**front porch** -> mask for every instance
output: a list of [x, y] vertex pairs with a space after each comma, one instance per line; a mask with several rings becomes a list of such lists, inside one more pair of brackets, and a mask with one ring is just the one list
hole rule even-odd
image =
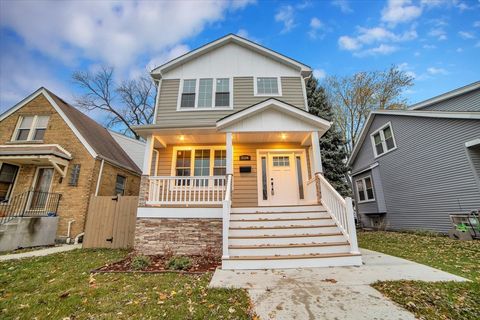
[[[218, 121], [216, 128], [191, 128], [179, 129], [157, 128], [142, 128], [137, 130], [145, 136], [147, 141], [137, 218], [137, 249], [147, 246], [150, 253], [157, 248], [160, 253], [164, 246], [174, 247], [182, 253], [193, 253], [181, 242], [195, 243], [195, 250], [201, 251], [214, 244], [220, 251], [220, 238], [222, 245], [221, 250], [225, 268], [274, 267], [279, 264], [288, 267], [336, 265], [341, 264], [358, 264], [360, 260], [351, 259], [350, 255], [358, 256], [351, 199], [343, 199], [323, 177], [319, 139], [329, 127], [329, 123], [291, 106], [271, 102], [261, 112], [252, 114], [241, 111]], [[157, 244], [149, 242], [157, 234], [171, 233], [172, 219], [176, 219], [178, 226], [178, 235], [172, 234], [169, 239], [162, 238]], [[202, 229], [217, 241], [204, 243], [201, 234], [196, 234], [194, 239], [187, 240], [192, 229]], [[322, 254], [339, 254], [329, 257], [329, 263], [317, 263]], [[187, 233], [181, 229], [186, 223], [188, 227]], [[282, 257], [287, 263], [275, 261]], [[169, 225], [170, 229], [164, 231], [164, 225]]]

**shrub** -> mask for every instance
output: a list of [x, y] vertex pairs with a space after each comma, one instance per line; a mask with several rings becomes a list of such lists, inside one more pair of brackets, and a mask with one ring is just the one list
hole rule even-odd
[[137, 255], [132, 259], [131, 266], [134, 270], [143, 270], [145, 269], [150, 265], [151, 261], [149, 257], [144, 255]]
[[185, 270], [189, 269], [192, 263], [190, 259], [187, 257], [179, 256], [175, 256], [168, 260], [167, 265], [167, 269], [174, 270]]

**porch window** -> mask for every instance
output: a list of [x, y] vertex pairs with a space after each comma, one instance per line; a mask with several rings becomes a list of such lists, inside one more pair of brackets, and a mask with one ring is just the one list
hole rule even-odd
[[13, 165], [5, 163], [0, 163], [0, 202], [4, 202], [8, 201], [11, 195], [12, 191], [17, 175], [19, 168], [18, 166]]
[[216, 82], [215, 104], [216, 107], [228, 107], [230, 104], [229, 82], [229, 78], [223, 78], [221, 79], [217, 79]]
[[277, 77], [260, 77], [256, 78], [256, 95], [280, 95], [279, 80]]
[[175, 175], [178, 176], [190, 176], [191, 170], [190, 172], [191, 162], [191, 151], [189, 150], [178, 150], [176, 156], [176, 166]]
[[390, 123], [388, 123], [376, 131], [371, 135], [372, 139], [372, 142], [374, 149], [375, 156], [378, 157], [392, 150], [396, 147], [393, 134]]
[[[194, 174], [194, 176], [208, 176], [210, 172], [210, 150], [208, 149], [200, 149], [195, 151]], [[197, 180], [197, 186], [205, 186], [208, 184], [208, 180]]]
[[125, 192], [126, 179], [127, 178], [121, 175], [117, 175], [116, 179], [115, 190], [115, 195], [121, 195], [123, 196]]
[[[172, 173], [176, 176], [213, 176], [222, 176], [226, 174], [226, 150], [222, 147], [203, 147], [183, 149], [181, 147], [174, 150], [174, 158], [172, 163], [174, 163], [174, 168], [172, 168]], [[198, 183], [203, 183], [200, 179]], [[187, 181], [186, 179], [181, 181]]]
[[375, 201], [372, 180], [370, 176], [368, 176], [363, 178], [356, 180], [356, 186], [358, 199], [359, 203], [364, 202], [371, 201]]
[[42, 141], [49, 121], [49, 116], [21, 116], [17, 127], [12, 140], [17, 141]]
[[194, 79], [187, 79], [189, 80], [184, 80], [183, 84], [183, 88], [181, 100], [181, 107], [184, 108], [194, 108], [195, 106], [195, 98], [196, 84], [196, 80]]

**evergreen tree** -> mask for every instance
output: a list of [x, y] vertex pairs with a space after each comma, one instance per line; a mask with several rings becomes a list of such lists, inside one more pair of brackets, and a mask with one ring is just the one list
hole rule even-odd
[[[345, 146], [345, 141], [342, 140], [341, 135], [333, 122], [329, 130], [320, 138], [320, 144], [324, 176], [342, 196], [351, 196], [351, 190], [347, 179], [348, 169], [346, 165], [347, 154]], [[306, 87], [308, 104], [310, 113], [320, 117], [328, 121], [333, 121], [334, 116], [331, 105], [329, 103], [324, 88], [318, 85], [318, 81], [313, 76], [307, 80]]]

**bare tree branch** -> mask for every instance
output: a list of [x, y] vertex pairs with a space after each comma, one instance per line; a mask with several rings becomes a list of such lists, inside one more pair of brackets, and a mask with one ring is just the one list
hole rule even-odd
[[118, 85], [114, 82], [114, 68], [104, 67], [94, 73], [82, 71], [75, 72], [72, 76], [75, 83], [85, 92], [75, 100], [77, 107], [88, 111], [97, 110], [103, 111], [107, 117], [106, 126], [110, 128], [117, 127], [122, 131], [133, 136], [137, 139], [141, 139], [134, 131], [132, 127], [136, 125], [150, 124], [153, 120], [155, 93], [155, 86], [151, 80], [147, 77], [142, 77], [133, 80], [125, 81]]

